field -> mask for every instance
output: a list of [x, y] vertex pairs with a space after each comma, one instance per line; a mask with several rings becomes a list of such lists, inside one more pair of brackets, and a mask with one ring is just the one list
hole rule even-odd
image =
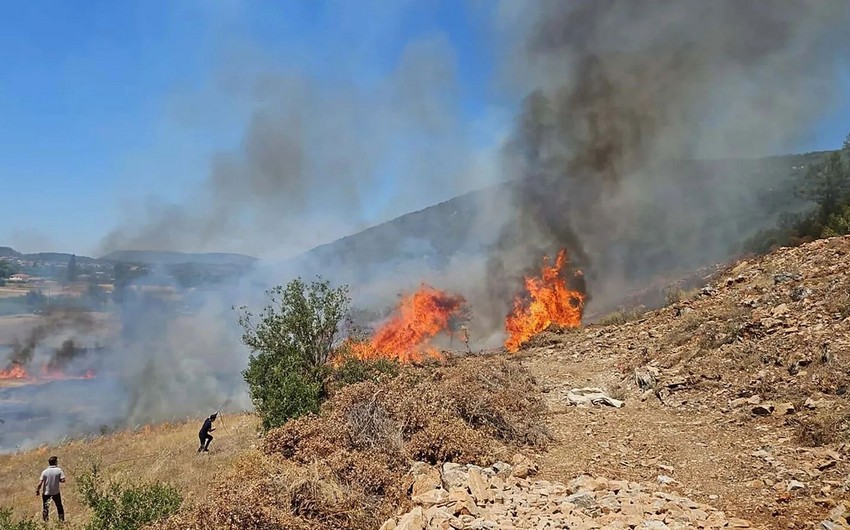
[[82, 505], [75, 489], [75, 476], [87, 469], [90, 462], [100, 460], [105, 467], [106, 476], [133, 483], [153, 481], [166, 481], [179, 488], [187, 507], [203, 501], [216, 476], [229, 468], [235, 458], [251, 448], [257, 441], [257, 422], [255, 416], [248, 414], [223, 416], [223, 424], [218, 422], [210, 452], [199, 456], [196, 452], [198, 442], [197, 433], [201, 420], [143, 427], [139, 429], [74, 441], [57, 447], [44, 447], [18, 454], [0, 455], [0, 498], [3, 506], [12, 506], [18, 517], [40, 517], [41, 509], [40, 500], [34, 494], [35, 486], [49, 456], [56, 455], [68, 479], [63, 488], [63, 498], [66, 514], [67, 528], [76, 529], [83, 528], [89, 517], [89, 511]]

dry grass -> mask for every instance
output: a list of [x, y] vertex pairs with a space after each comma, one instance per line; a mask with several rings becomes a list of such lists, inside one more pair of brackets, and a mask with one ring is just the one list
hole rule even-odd
[[637, 320], [643, 317], [647, 311], [645, 307], [641, 306], [629, 308], [623, 308], [604, 316], [594, 323], [600, 326], [608, 326], [625, 324], [625, 323]]
[[106, 466], [105, 477], [135, 482], [164, 481], [176, 486], [184, 497], [184, 506], [191, 506], [204, 500], [216, 476], [229, 469], [237, 458], [257, 442], [257, 418], [252, 415], [223, 416], [224, 427], [218, 423], [210, 453], [197, 455], [199, 420], [146, 426], [137, 430], [75, 441], [59, 446], [49, 446], [14, 454], [0, 455], [0, 505], [12, 508], [18, 517], [40, 517], [40, 500], [33, 494], [40, 473], [47, 465], [47, 457], [56, 455], [69, 480], [62, 488], [68, 529], [82, 528], [89, 517], [89, 511], [82, 504], [75, 487], [75, 473], [84, 471], [91, 459], [99, 459]]

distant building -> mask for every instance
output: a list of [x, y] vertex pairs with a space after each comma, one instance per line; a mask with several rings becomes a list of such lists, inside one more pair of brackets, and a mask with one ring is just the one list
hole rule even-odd
[[10, 283], [28, 283], [32, 278], [33, 276], [22, 273], [15, 273], [10, 276], [6, 281]]

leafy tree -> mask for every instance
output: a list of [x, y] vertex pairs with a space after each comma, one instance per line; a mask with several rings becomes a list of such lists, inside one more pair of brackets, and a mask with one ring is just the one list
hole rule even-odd
[[342, 321], [349, 311], [350, 299], [347, 286], [332, 288], [329, 282], [319, 279], [307, 285], [301, 278], [295, 278], [284, 287], [278, 286], [266, 292], [271, 303], [257, 317], [242, 306], [239, 311], [239, 323], [243, 330], [242, 340], [251, 350], [248, 367], [243, 373], [253, 402], [262, 419], [263, 428], [269, 429], [283, 424], [289, 419], [317, 411], [324, 394], [325, 380], [328, 373], [328, 364], [333, 354]]
[[807, 182], [797, 191], [800, 197], [814, 201], [818, 206], [817, 216], [819, 221], [824, 222], [839, 210], [841, 203], [847, 200], [850, 189], [850, 169], [847, 162], [840, 152], [832, 152], [825, 162], [810, 167], [805, 178]]
[[67, 268], [67, 280], [70, 284], [77, 280], [78, 274], [76, 259], [75, 255], [72, 254], [68, 261]]
[[11, 263], [4, 259], [0, 259], [0, 280], [6, 279], [10, 277], [11, 275], [15, 273], [15, 269]]

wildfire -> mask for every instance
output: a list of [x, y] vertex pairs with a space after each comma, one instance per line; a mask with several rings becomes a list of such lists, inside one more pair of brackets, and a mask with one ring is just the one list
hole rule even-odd
[[428, 356], [439, 357], [439, 352], [427, 343], [434, 337], [443, 332], [449, 331], [450, 319], [459, 314], [465, 303], [465, 299], [458, 295], [453, 295], [427, 285], [423, 283], [419, 290], [412, 294], [403, 297], [390, 319], [376, 332], [369, 342], [352, 344], [353, 354], [362, 359], [388, 358], [400, 360], [404, 362], [416, 361]]
[[30, 377], [27, 371], [22, 365], [15, 363], [8, 368], [4, 370], [0, 370], [0, 379], [27, 379]]
[[95, 379], [96, 375], [95, 371], [91, 370], [87, 370], [81, 374], [71, 374], [55, 369], [49, 369], [43, 365], [41, 372], [37, 375], [33, 375], [22, 365], [14, 362], [10, 367], [4, 370], [0, 370], [0, 380], [21, 380], [34, 381], [39, 380], [43, 381], [60, 380], [68, 380], [72, 379], [79, 380]]
[[[562, 249], [558, 254], [554, 265], [550, 265], [549, 257], [544, 257], [541, 276], [525, 278], [525, 288], [528, 296], [519, 296], [515, 299], [513, 309], [505, 324], [508, 336], [504, 347], [510, 352], [515, 352], [524, 343], [553, 324], [565, 327], [576, 327], [580, 326], [586, 295], [581, 292], [570, 288], [562, 274], [568, 263], [566, 251]], [[575, 275], [578, 279], [582, 273], [578, 271]]]

